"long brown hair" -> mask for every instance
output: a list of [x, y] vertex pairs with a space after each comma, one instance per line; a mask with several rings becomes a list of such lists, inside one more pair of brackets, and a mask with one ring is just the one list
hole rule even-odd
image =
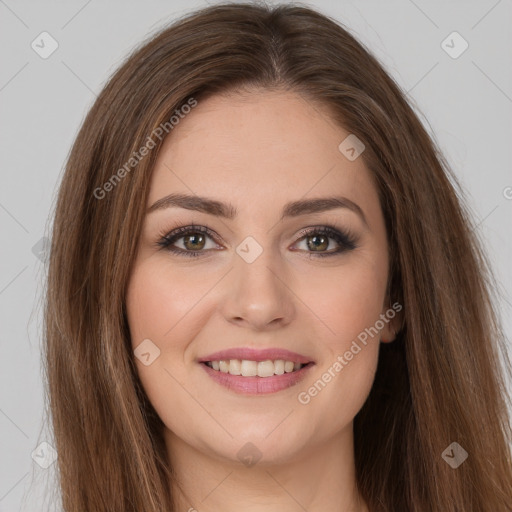
[[[162, 141], [151, 134], [192, 98], [198, 102], [210, 95], [243, 88], [283, 89], [297, 92], [312, 104], [327, 106], [333, 120], [367, 145], [362, 157], [375, 177], [386, 222], [391, 257], [390, 297], [403, 305], [403, 323], [394, 343], [382, 344], [374, 386], [354, 422], [357, 484], [371, 511], [499, 512], [512, 509], [511, 436], [504, 373], [509, 363], [494, 306], [491, 276], [454, 176], [401, 91], [376, 60], [343, 26], [311, 9], [290, 5], [272, 7], [229, 3], [194, 12], [157, 34], [134, 51], [107, 83], [85, 119], [70, 154], [57, 199], [49, 263], [45, 317], [45, 357], [50, 411], [58, 456], [59, 479], [64, 511], [173, 511], [169, 480], [174, 476], [165, 454], [161, 423], [138, 380], [130, 342], [124, 300], [144, 216], [151, 172]], [[454, 470], [441, 454], [455, 441], [468, 453], [468, 458]], [[125, 165], [151, 138], [154, 146], [134, 165]]]

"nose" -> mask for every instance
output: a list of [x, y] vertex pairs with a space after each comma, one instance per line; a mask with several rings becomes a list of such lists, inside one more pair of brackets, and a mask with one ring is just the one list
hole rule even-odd
[[292, 320], [296, 310], [295, 297], [290, 287], [285, 268], [273, 255], [271, 250], [264, 250], [256, 260], [250, 263], [236, 255], [233, 268], [227, 277], [224, 302], [222, 312], [227, 321], [256, 331], [269, 330], [283, 327], [289, 324]]

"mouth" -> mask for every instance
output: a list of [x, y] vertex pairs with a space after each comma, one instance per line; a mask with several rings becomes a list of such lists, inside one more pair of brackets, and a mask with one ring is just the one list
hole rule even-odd
[[258, 395], [278, 392], [295, 385], [305, 377], [310, 368], [315, 365], [315, 361], [305, 356], [281, 349], [271, 349], [261, 350], [240, 348], [217, 352], [198, 360], [208, 375], [217, 383], [236, 393]]
[[230, 359], [232, 360], [225, 360], [207, 361], [202, 363], [215, 371], [235, 376], [268, 378], [276, 375], [280, 375], [297, 372], [306, 366], [314, 364], [312, 362], [304, 364], [283, 359], [258, 361], [250, 360]]

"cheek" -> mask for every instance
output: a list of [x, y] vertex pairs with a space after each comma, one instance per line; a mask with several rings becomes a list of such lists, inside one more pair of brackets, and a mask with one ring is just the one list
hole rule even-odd
[[362, 407], [371, 389], [376, 371], [380, 341], [381, 319], [385, 297], [387, 278], [387, 259], [368, 254], [363, 254], [345, 267], [339, 267], [322, 276], [317, 273], [316, 286], [310, 289], [308, 303], [322, 321], [321, 340], [324, 350], [324, 356], [314, 378], [298, 390], [298, 401], [305, 410], [323, 424], [326, 431], [332, 434], [341, 426], [349, 423]]
[[[387, 263], [385, 259], [379, 260], [373, 256], [361, 254], [348, 263], [337, 268], [326, 269], [322, 272], [312, 269], [303, 271], [298, 296], [306, 298], [305, 303], [316, 315], [326, 329], [322, 329], [324, 343], [331, 352], [342, 350], [363, 331], [375, 325], [383, 311], [387, 280]], [[308, 280], [308, 271], [310, 275]]]
[[185, 284], [176, 271], [165, 273], [164, 268], [150, 258], [145, 262], [138, 262], [130, 279], [126, 297], [126, 305], [132, 349], [136, 349], [145, 340], [151, 340], [153, 347], [148, 351], [157, 350], [159, 355], [147, 366], [139, 358], [135, 357], [137, 372], [143, 388], [156, 411], [168, 428], [179, 429], [184, 419], [179, 420], [173, 411], [178, 410], [187, 411], [187, 404], [190, 405], [190, 397], [184, 390], [182, 383], [186, 382], [187, 374], [184, 358], [189, 341], [194, 338], [196, 329], [201, 330], [200, 319], [194, 315], [194, 306], [200, 300], [201, 290], [196, 288], [188, 279]]
[[164, 267], [158, 265], [154, 262], [148, 261], [137, 266], [132, 275], [129, 285], [126, 300], [126, 304], [132, 344], [134, 348], [145, 338], [154, 339], [163, 352], [168, 350], [175, 351], [182, 348], [175, 341], [183, 338], [177, 334], [185, 324], [184, 320], [193, 310], [207, 290], [204, 282], [196, 281], [197, 273], [188, 273], [185, 283], [178, 272], [166, 272]]
[[[302, 417], [314, 418], [323, 436], [327, 438], [351, 423], [362, 407], [372, 387], [377, 366], [380, 341], [379, 334], [374, 327], [380, 313], [377, 301], [371, 306], [361, 297], [357, 298], [343, 295], [337, 297], [336, 307], [325, 310], [324, 320], [337, 334], [323, 337], [324, 355], [312, 379], [302, 385], [297, 391], [296, 398]], [[374, 298], [368, 297], [369, 301], [373, 302]]]
[[[187, 289], [180, 289], [180, 293], [176, 293], [176, 283], [166, 277], [153, 266], [150, 258], [147, 262], [140, 262], [135, 268], [129, 283], [126, 299], [126, 307], [132, 348], [135, 352], [134, 356], [138, 374], [142, 384], [151, 402], [156, 406], [160, 396], [165, 396], [174, 382], [168, 373], [170, 368], [175, 375], [175, 368], [179, 369], [183, 357], [184, 345], [179, 341], [185, 338], [175, 335], [183, 326], [184, 322], [180, 322], [190, 307], [187, 306], [191, 298], [187, 296]], [[149, 364], [145, 365], [143, 359], [137, 357], [139, 345], [147, 347], [142, 353], [151, 353]]]

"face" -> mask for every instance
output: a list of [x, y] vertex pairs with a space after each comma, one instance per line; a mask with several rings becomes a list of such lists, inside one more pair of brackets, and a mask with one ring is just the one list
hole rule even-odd
[[[388, 248], [384, 221], [375, 185], [361, 157], [350, 160], [337, 148], [349, 134], [330, 119], [326, 110], [291, 92], [257, 92], [213, 97], [201, 102], [176, 126], [162, 147], [152, 176], [147, 213], [126, 299], [129, 325], [139, 376], [149, 398], [166, 427], [166, 437], [217, 459], [239, 461], [244, 450], [256, 450], [262, 462], [288, 461], [351, 431], [353, 418], [361, 408], [371, 388], [375, 374], [380, 340], [392, 339], [385, 291], [388, 277]], [[175, 195], [192, 196], [191, 201], [177, 201]], [[216, 202], [210, 204], [199, 201], [200, 197]], [[175, 200], [162, 200], [172, 194]]]

